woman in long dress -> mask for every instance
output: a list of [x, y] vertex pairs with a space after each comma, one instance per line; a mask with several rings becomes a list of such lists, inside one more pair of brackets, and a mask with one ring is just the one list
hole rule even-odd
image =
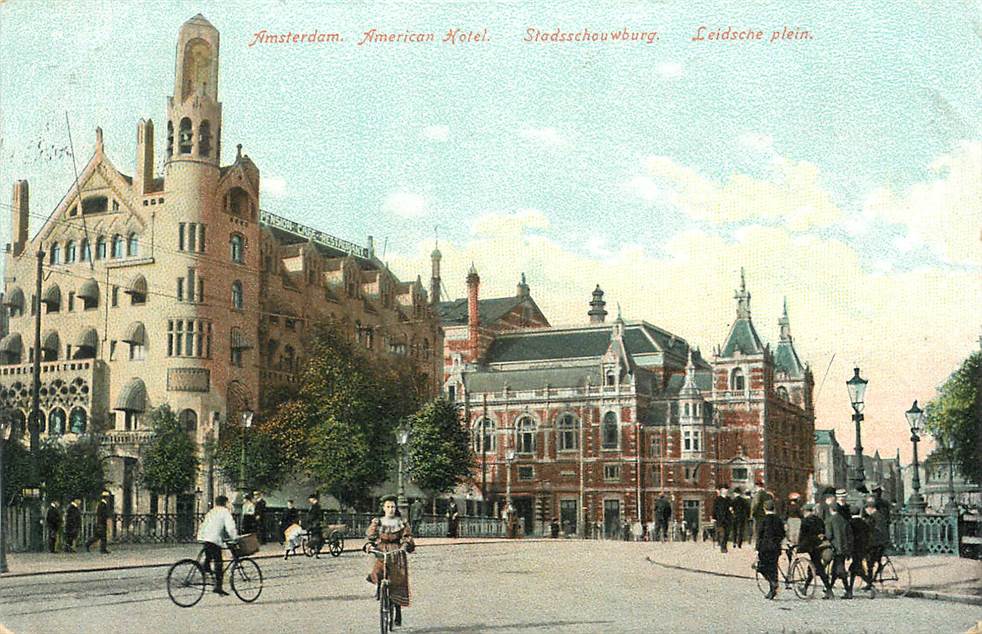
[[[398, 514], [395, 496], [383, 497], [383, 515], [372, 520], [366, 534], [368, 540], [363, 549], [367, 551], [370, 546], [384, 552], [400, 551], [396, 555], [385, 558], [389, 566], [388, 574], [390, 599], [395, 607], [395, 625], [402, 625], [401, 609], [410, 605], [409, 581], [408, 576], [407, 554], [414, 550], [415, 546], [410, 527]], [[384, 561], [376, 558], [372, 571], [366, 580], [377, 586], [385, 576]]]

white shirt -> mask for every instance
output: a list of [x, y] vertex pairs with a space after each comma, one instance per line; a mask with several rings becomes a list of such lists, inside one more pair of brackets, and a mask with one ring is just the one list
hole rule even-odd
[[246, 501], [242, 507], [242, 515], [255, 515], [255, 506], [254, 502]]
[[225, 540], [234, 540], [238, 538], [238, 535], [234, 519], [231, 512], [225, 507], [221, 506], [216, 506], [209, 511], [205, 516], [199, 529], [197, 536], [197, 540], [211, 543], [222, 546]]

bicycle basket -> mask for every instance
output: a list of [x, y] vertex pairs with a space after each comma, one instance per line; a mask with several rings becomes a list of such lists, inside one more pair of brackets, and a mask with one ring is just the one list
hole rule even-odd
[[258, 552], [260, 548], [258, 539], [256, 535], [252, 533], [240, 536], [236, 548], [238, 556], [248, 556]]

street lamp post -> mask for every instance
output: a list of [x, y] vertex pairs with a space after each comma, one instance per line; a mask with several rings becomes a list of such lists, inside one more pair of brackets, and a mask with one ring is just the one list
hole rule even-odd
[[855, 424], [856, 443], [855, 448], [855, 458], [856, 464], [853, 474], [852, 490], [861, 492], [865, 487], [865, 477], [863, 461], [863, 448], [861, 444], [861, 423], [864, 419], [863, 414], [865, 393], [868, 381], [860, 377], [860, 370], [857, 366], [854, 370], [854, 376], [846, 383], [853, 411], [853, 420]]
[[6, 556], [6, 526], [4, 520], [4, 514], [6, 506], [5, 502], [3, 476], [3, 461], [4, 443], [6, 442], [8, 433], [12, 428], [12, 424], [5, 412], [0, 413], [0, 574], [9, 572]]
[[950, 432], [939, 431], [937, 437], [945, 452], [945, 458], [948, 464], [948, 501], [944, 508], [946, 512], [953, 513], [958, 511], [958, 503], [955, 496], [953, 477], [953, 444]]
[[512, 506], [511, 491], [511, 466], [516, 456], [516, 452], [513, 450], [508, 450], [505, 457], [506, 461], [506, 504], [508, 509], [510, 510]]
[[397, 507], [404, 518], [408, 517], [408, 506], [405, 492], [404, 469], [404, 452], [410, 436], [410, 430], [408, 426], [403, 425], [398, 428], [396, 432], [396, 439], [399, 447], [398, 454], [398, 484]]
[[253, 422], [254, 414], [251, 410], [246, 410], [241, 413], [242, 428], [241, 433], [241, 443], [240, 464], [238, 488], [239, 490], [237, 514], [244, 504], [246, 492], [246, 430], [250, 428]]
[[918, 434], [923, 423], [924, 413], [918, 406], [916, 399], [910, 409], [905, 414], [906, 418], [911, 430], [911, 439], [913, 446], [913, 465], [912, 484], [913, 492], [908, 500], [908, 505], [910, 509], [916, 512], [924, 512], [926, 509], [926, 501], [920, 493], [919, 463], [918, 458], [917, 445], [920, 439]]

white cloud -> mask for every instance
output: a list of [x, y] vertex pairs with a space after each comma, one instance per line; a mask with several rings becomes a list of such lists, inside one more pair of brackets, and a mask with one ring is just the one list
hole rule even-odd
[[681, 77], [683, 73], [683, 69], [682, 65], [676, 62], [663, 62], [656, 65], [656, 73], [663, 78], [668, 79], [675, 79]]
[[383, 202], [382, 207], [383, 211], [396, 215], [403, 218], [418, 218], [426, 215], [429, 211], [429, 205], [427, 199], [423, 196], [412, 192], [404, 191], [399, 191], [388, 194]]
[[471, 225], [471, 233], [482, 238], [501, 238], [505, 236], [524, 236], [526, 229], [534, 229], [543, 230], [549, 228], [549, 220], [541, 210], [528, 208], [529, 209], [520, 209], [512, 213], [493, 212], [484, 214], [476, 218]]
[[624, 189], [630, 193], [639, 197], [647, 203], [652, 203], [660, 199], [664, 198], [664, 194], [652, 178], [638, 175], [624, 184]]
[[448, 140], [450, 131], [449, 127], [444, 125], [432, 125], [425, 128], [422, 132], [423, 137], [429, 140], [440, 142], [444, 142]]
[[536, 128], [530, 127], [524, 127], [519, 131], [519, 135], [524, 138], [551, 148], [555, 148], [565, 145], [567, 142], [566, 138], [555, 128], [551, 127]]
[[260, 185], [261, 193], [272, 198], [284, 198], [287, 194], [286, 180], [282, 177], [276, 176], [262, 176]]
[[982, 141], [962, 143], [930, 164], [929, 169], [936, 176], [931, 180], [917, 183], [899, 194], [888, 188], [879, 188], [870, 193], [865, 202], [864, 213], [906, 227], [907, 234], [898, 246], [909, 248], [919, 244], [926, 244], [941, 258], [950, 263], [982, 265], [982, 244], [979, 239], [982, 228]]

